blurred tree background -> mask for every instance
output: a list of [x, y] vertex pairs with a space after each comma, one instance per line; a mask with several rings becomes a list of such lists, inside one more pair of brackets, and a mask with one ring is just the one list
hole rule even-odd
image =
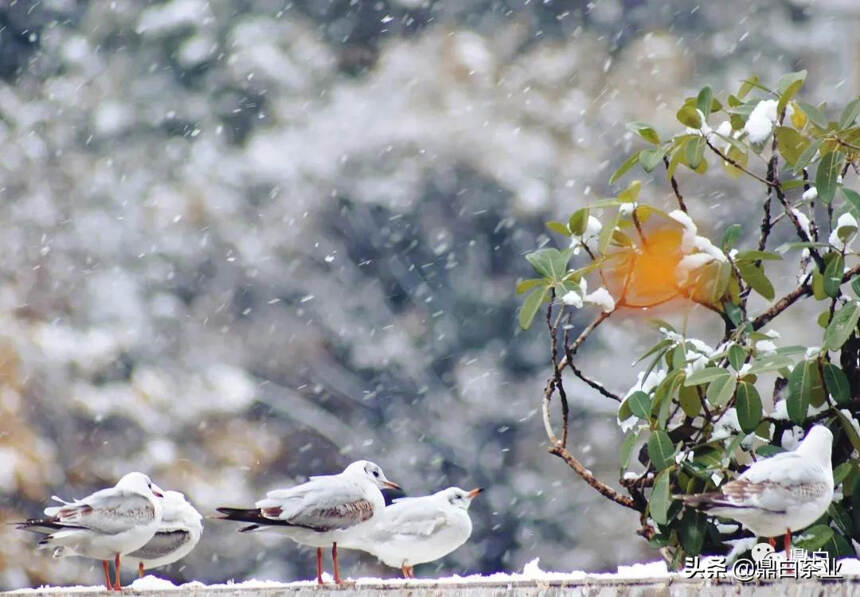
[[[548, 364], [542, 329], [517, 339], [515, 280], [530, 274], [522, 255], [549, 240], [543, 224], [612, 191], [605, 182], [635, 143], [624, 124], [632, 119], [670, 126], [674, 105], [705, 83], [731, 90], [752, 72], [771, 80], [781, 73], [808, 67], [807, 97], [823, 100], [833, 88], [858, 89], [857, 7], [851, 2], [744, 2], [496, 0], [199, 0], [139, 1], [13, 0], [0, 6], [0, 321], [0, 521], [36, 515], [53, 493], [72, 498], [112, 483], [125, 471], [146, 470], [163, 487], [183, 490], [205, 515], [216, 505], [246, 504], [265, 490], [316, 473], [334, 472], [358, 457], [374, 459], [413, 495], [452, 485], [488, 487], [473, 508], [473, 540], [424, 574], [516, 570], [538, 555], [544, 569], [613, 569], [619, 563], [656, 558], [643, 541], [630, 541], [635, 515], [613, 506], [566, 474], [563, 463], [547, 456], [538, 411]], [[272, 534], [232, 539], [235, 527], [209, 522], [198, 550], [168, 572], [174, 579], [291, 578], [308, 576], [313, 555]], [[33, 538], [6, 525], [0, 528], [0, 590], [41, 583], [97, 582], [94, 563], [33, 555]], [[603, 478], [618, 478], [616, 448], [622, 437], [611, 405], [584, 386], [572, 386], [572, 440], [585, 464]], [[647, 344], [618, 319], [582, 355], [581, 365], [624, 390], [636, 381], [630, 362]], [[717, 177], [689, 201], [717, 227], [725, 215], [745, 209], [746, 182]], [[370, 557], [344, 553], [344, 570], [353, 575], [383, 573]]]

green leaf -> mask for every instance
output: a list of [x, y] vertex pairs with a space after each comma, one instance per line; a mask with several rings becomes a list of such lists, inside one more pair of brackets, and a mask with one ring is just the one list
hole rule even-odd
[[857, 301], [850, 301], [837, 310], [824, 333], [824, 349], [830, 351], [839, 350], [855, 330], [857, 326], [858, 319], [860, 319], [860, 303]]
[[598, 249], [601, 255], [605, 253], [613, 236], [614, 231], [617, 226], [621, 216], [620, 210], [615, 210], [614, 215], [606, 221], [600, 232], [598, 239]]
[[783, 355], [777, 354], [775, 355], [771, 355], [757, 359], [752, 363], [750, 368], [747, 372], [747, 375], [764, 373], [765, 372], [776, 371], [785, 367], [791, 367], [793, 364], [793, 360]]
[[654, 432], [648, 440], [647, 445], [647, 450], [649, 458], [657, 470], [662, 470], [670, 466], [674, 463], [674, 446], [666, 431], [659, 430]]
[[629, 404], [631, 412], [638, 417], [647, 421], [650, 417], [651, 407], [651, 398], [644, 392], [640, 391], [636, 391], [625, 400], [630, 403]]
[[777, 89], [780, 94], [780, 98], [777, 107], [777, 114], [780, 115], [787, 104], [796, 94], [802, 85], [805, 79], [807, 74], [806, 70], [790, 73], [781, 77], [777, 84]]
[[767, 300], [772, 300], [775, 295], [774, 289], [771, 283], [765, 274], [764, 270], [761, 266], [757, 266], [753, 263], [737, 263], [739, 273], [745, 282], [759, 294]]
[[776, 253], [756, 250], [740, 251], [735, 257], [735, 262], [745, 261], [768, 260], [782, 260], [782, 256]]
[[627, 470], [633, 451], [638, 439], [639, 432], [636, 430], [626, 434], [620, 450], [620, 468], [622, 473]]
[[844, 481], [848, 476], [854, 466], [852, 462], [848, 461], [849, 462], [844, 462], [835, 467], [833, 471], [834, 485], [836, 487]]
[[613, 184], [636, 164], [640, 161], [640, 151], [633, 154], [613, 172], [609, 180], [609, 184]]
[[729, 375], [717, 379], [711, 382], [706, 392], [706, 398], [712, 405], [720, 406], [728, 402], [734, 394], [738, 381], [734, 375]]
[[837, 181], [844, 159], [843, 153], [837, 151], [833, 151], [823, 156], [820, 160], [816, 174], [816, 180], [815, 184], [818, 192], [818, 197], [823, 203], [828, 204], [832, 201], [834, 195], [837, 187]]
[[730, 364], [738, 372], [743, 365], [746, 358], [746, 352], [742, 347], [736, 344], [733, 344], [729, 347], [727, 356]]
[[696, 106], [704, 115], [706, 119], [711, 114], [712, 100], [712, 91], [709, 86], [705, 86], [700, 91], [697, 97]]
[[841, 191], [846, 200], [846, 205], [849, 211], [856, 219], [860, 219], [860, 194], [853, 190], [842, 186]]
[[686, 553], [691, 556], [698, 556], [701, 552], [704, 542], [707, 525], [707, 519], [705, 514], [695, 510], [687, 509], [684, 514], [679, 531], [679, 537], [683, 548]]
[[649, 173], [655, 169], [662, 161], [664, 154], [665, 156], [666, 148], [661, 149], [650, 149], [641, 151], [639, 155], [639, 162], [644, 170]]
[[746, 433], [753, 433], [761, 420], [762, 414], [762, 405], [760, 397], [754, 385], [747, 382], [741, 382], [738, 386], [737, 390], [736, 409], [739, 423], [742, 430]]
[[687, 104], [678, 111], [676, 115], [678, 121], [688, 127], [695, 129], [701, 129], [702, 125], [702, 121], [701, 116], [695, 107], [689, 104]]
[[669, 478], [670, 471], [664, 470], [657, 475], [650, 498], [649, 503], [650, 516], [657, 524], [664, 525], [668, 523], [668, 512], [672, 501], [669, 488], [670, 476]]
[[653, 144], [658, 145], [660, 144], [660, 139], [654, 128], [650, 125], [643, 122], [635, 121], [627, 123], [627, 129], [643, 138], [645, 140]]
[[823, 289], [826, 294], [831, 297], [835, 297], [839, 294], [844, 270], [844, 259], [842, 255], [838, 253], [834, 253], [827, 265], [823, 274]]
[[570, 232], [565, 224], [561, 222], [555, 221], [550, 221], [546, 223], [546, 227], [550, 230], [564, 236], [570, 236]]
[[580, 208], [573, 213], [569, 218], [568, 227], [569, 230], [572, 235], [581, 236], [586, 231], [587, 223], [590, 214], [588, 208]]
[[537, 273], [550, 279], [557, 282], [561, 281], [567, 272], [567, 265], [572, 253], [572, 249], [567, 249], [562, 251], [552, 248], [545, 248], [530, 253], [525, 256], [534, 269]]
[[790, 165], [794, 166], [798, 160], [810, 143], [808, 139], [792, 128], [784, 126], [777, 126], [775, 132], [779, 152]]
[[703, 384], [718, 379], [731, 376], [730, 372], [720, 367], [706, 367], [706, 368], [696, 371], [689, 375], [685, 380], [684, 385], [685, 387]]
[[818, 524], [810, 527], [805, 530], [799, 535], [793, 538], [792, 545], [798, 548], [804, 549], [808, 551], [816, 551], [823, 547], [832, 538], [834, 533], [833, 529], [826, 524]]
[[526, 298], [519, 312], [519, 325], [523, 330], [527, 330], [531, 325], [538, 310], [548, 294], [550, 288], [537, 289], [533, 290]]
[[[842, 505], [837, 502], [833, 502], [827, 509], [827, 513], [830, 518], [835, 524], [838, 530], [843, 533], [852, 534], [853, 532], [853, 524], [850, 516]], [[834, 486], [838, 485], [834, 474]]]
[[842, 425], [842, 429], [848, 437], [848, 441], [851, 442], [851, 447], [856, 450], [860, 450], [860, 435], [857, 435], [857, 429], [854, 427], [855, 423], [854, 419], [848, 417], [840, 410], [833, 409], [833, 411], [839, 421], [839, 424]]
[[688, 387], [682, 386], [679, 390], [679, 396], [678, 400], [685, 415], [692, 417], [697, 416], [701, 410], [701, 402], [699, 398], [697, 390], [693, 387]]
[[860, 96], [846, 105], [841, 114], [838, 125], [839, 129], [845, 129], [853, 125], [860, 113]]
[[726, 228], [721, 241], [721, 246], [724, 252], [727, 253], [733, 248], [743, 228], [738, 224], [732, 224]]
[[534, 278], [530, 279], [524, 280], [518, 283], [516, 287], [516, 293], [521, 294], [526, 291], [532, 288], [543, 285], [544, 286], [548, 286], [547, 281], [543, 278]]
[[813, 388], [816, 384], [818, 376], [817, 360], [812, 359], [797, 364], [788, 378], [788, 393], [786, 407], [790, 420], [796, 424], [801, 425], [805, 422], [809, 405], [812, 398]]
[[[838, 559], [848, 557], [856, 557], [856, 552], [851, 542], [842, 534], [834, 531], [832, 538], [821, 547], [821, 550], [828, 552], [830, 558]], [[850, 537], [850, 532], [846, 534]]]
[[804, 102], [798, 101], [796, 103], [813, 123], [817, 125], [820, 128], [826, 128], [829, 120], [820, 108]]
[[808, 72], [804, 69], [799, 71], [787, 73], [788, 74], [783, 75], [778, 79], [776, 89], [779, 94], [785, 94], [786, 90], [799, 81], [802, 83], [806, 78]]
[[822, 143], [822, 139], [814, 139], [799, 156], [794, 164], [794, 171], [799, 172], [809, 164], [819, 149]]
[[617, 196], [618, 202], [625, 203], [635, 202], [641, 189], [641, 181], [637, 180], [633, 180], [628, 187]]
[[693, 170], [696, 170], [701, 165], [704, 155], [705, 141], [704, 137], [698, 137], [689, 140], [685, 145], [685, 157], [687, 165]]

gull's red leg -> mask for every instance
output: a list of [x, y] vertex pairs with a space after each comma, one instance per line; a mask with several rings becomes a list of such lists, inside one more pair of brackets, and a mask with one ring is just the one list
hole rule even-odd
[[105, 580], [105, 585], [108, 591], [112, 590], [112, 585], [109, 572], [109, 563], [107, 560], [103, 560], [102, 562]]
[[319, 547], [317, 547], [316, 554], [317, 576], [317, 582], [319, 585], [323, 585], [322, 572], [322, 549]]
[[791, 532], [787, 528], [784, 538], [784, 548], [787, 559], [790, 553], [791, 539]]
[[334, 576], [334, 582], [339, 585], [343, 583], [340, 577], [339, 572], [338, 562], [337, 555], [337, 546], [336, 542], [333, 542], [332, 547], [333, 568]]
[[138, 563], [139, 578], [141, 578], [144, 576], [144, 572], [145, 570], [143, 562], [142, 561]]
[[774, 537], [770, 537], [769, 539], [768, 537], [768, 542], [772, 548], [776, 549], [776, 540]]
[[116, 553], [114, 564], [115, 568], [115, 579], [114, 590], [121, 590], [120, 567], [121, 569], [121, 557], [119, 553]]

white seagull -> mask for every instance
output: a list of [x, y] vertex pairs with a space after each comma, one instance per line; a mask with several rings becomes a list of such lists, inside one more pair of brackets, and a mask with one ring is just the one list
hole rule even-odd
[[342, 545], [350, 549], [358, 549], [372, 554], [388, 566], [401, 569], [405, 578], [413, 578], [413, 565], [434, 561], [445, 556], [464, 544], [471, 534], [472, 526], [468, 511], [472, 501], [483, 489], [477, 488], [467, 492], [455, 486], [427, 496], [398, 498], [369, 524], [351, 533]]
[[380, 490], [384, 487], [399, 489], [397, 484], [387, 480], [379, 466], [369, 461], [363, 460], [351, 463], [340, 475], [314, 476], [307, 482], [291, 488], [271, 491], [251, 509], [217, 508], [223, 519], [253, 523], [240, 530], [244, 532], [267, 528], [280, 530], [295, 542], [317, 548], [317, 582], [322, 585], [322, 548], [332, 546], [334, 581], [341, 585], [337, 557], [337, 543], [345, 536], [344, 532], [368, 521], [384, 509], [384, 499]]
[[726, 483], [715, 492], [673, 496], [689, 506], [707, 511], [717, 516], [735, 519], [757, 536], [772, 538], [785, 534], [785, 550], [789, 552], [791, 533], [806, 528], [824, 514], [832, 500], [834, 487], [831, 460], [833, 435], [824, 425], [814, 425], [794, 451], [781, 453], [769, 458], [757, 461], [735, 480]]
[[162, 518], [160, 526], [151, 540], [139, 549], [128, 554], [124, 560], [132, 564], [137, 563], [140, 578], [144, 575], [144, 570], [156, 568], [170, 564], [181, 559], [191, 552], [200, 540], [203, 529], [202, 516], [185, 498], [181, 492], [170, 490], [164, 492], [162, 502]]
[[[100, 490], [82, 499], [67, 502], [57, 497], [53, 497], [63, 505], [45, 508], [44, 513], [49, 518], [29, 520], [18, 524], [19, 528], [46, 534], [38, 543], [41, 549], [52, 549], [55, 557], [74, 555], [102, 560], [106, 588], [120, 590], [120, 569], [121, 557], [142, 547], [156, 534], [162, 518], [161, 490], [142, 472], [127, 473], [114, 487]], [[110, 583], [109, 562], [112, 558], [115, 566], [115, 583]]]

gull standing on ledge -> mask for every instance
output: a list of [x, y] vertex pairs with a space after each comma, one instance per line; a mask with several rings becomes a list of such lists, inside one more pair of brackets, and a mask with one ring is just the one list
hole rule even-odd
[[721, 517], [731, 518], [739, 522], [757, 536], [771, 538], [785, 534], [785, 552], [789, 553], [791, 533], [806, 528], [824, 514], [832, 501], [834, 486], [831, 461], [833, 435], [825, 425], [814, 425], [794, 451], [781, 453], [754, 463], [737, 479], [724, 484], [716, 492], [673, 496], [685, 504]]
[[202, 516], [185, 498], [181, 492], [169, 490], [164, 492], [162, 502], [162, 518], [160, 526], [151, 540], [142, 547], [126, 556], [126, 561], [138, 565], [139, 577], [143, 577], [145, 569], [153, 569], [173, 563], [181, 559], [191, 552], [200, 540], [203, 529]]
[[342, 583], [339, 573], [337, 555], [337, 543], [350, 531], [370, 520], [384, 509], [384, 499], [380, 490], [385, 487], [399, 489], [397, 484], [387, 480], [379, 466], [369, 461], [362, 460], [350, 464], [341, 474], [311, 477], [308, 482], [288, 489], [281, 489], [268, 492], [266, 498], [257, 502], [254, 509], [217, 508], [223, 519], [253, 523], [239, 530], [244, 532], [268, 528], [277, 528], [297, 543], [317, 548], [317, 582], [322, 585], [322, 547], [331, 546], [333, 563], [334, 581], [338, 584]]
[[[105, 584], [108, 589], [121, 590], [120, 573], [121, 557], [144, 546], [156, 534], [162, 518], [161, 490], [143, 473], [133, 472], [125, 475], [114, 487], [100, 490], [82, 499], [69, 502], [53, 497], [63, 505], [45, 508], [46, 519], [32, 519], [18, 524], [18, 528], [46, 534], [39, 542], [39, 549], [52, 549], [55, 557], [74, 555], [102, 560]], [[115, 582], [111, 583], [108, 564], [113, 558], [115, 567]]]
[[386, 565], [395, 568], [400, 568], [405, 578], [414, 578], [413, 566], [435, 560], [445, 556], [464, 544], [471, 534], [472, 526], [468, 511], [472, 501], [483, 489], [477, 488], [467, 492], [455, 486], [427, 496], [398, 498], [369, 524], [350, 534], [343, 546], [350, 549], [358, 549], [374, 555]]

